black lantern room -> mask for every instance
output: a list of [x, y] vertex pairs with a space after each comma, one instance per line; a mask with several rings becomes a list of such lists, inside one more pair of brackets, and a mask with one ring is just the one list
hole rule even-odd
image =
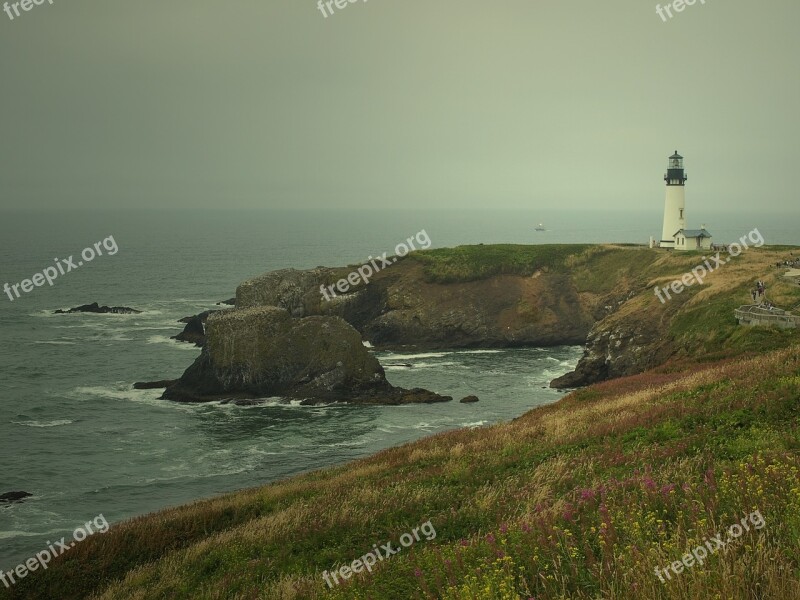
[[668, 170], [663, 179], [667, 182], [667, 186], [683, 186], [688, 178], [684, 170], [683, 157], [678, 154], [677, 149], [674, 154], [669, 158]]

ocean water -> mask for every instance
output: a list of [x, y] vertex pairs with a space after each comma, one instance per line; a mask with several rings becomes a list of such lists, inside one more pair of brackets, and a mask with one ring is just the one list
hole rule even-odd
[[[182, 330], [178, 318], [216, 307], [216, 302], [233, 296], [237, 283], [251, 276], [277, 268], [351, 264], [393, 250], [396, 244], [424, 229], [436, 247], [472, 243], [646, 242], [649, 235], [658, 233], [658, 213], [481, 212], [341, 211], [315, 212], [221, 211], [0, 212], [0, 285], [18, 283], [72, 255], [77, 266], [83, 249], [111, 236], [119, 251], [97, 257], [12, 301], [3, 293], [0, 303], [0, 491], [24, 490], [35, 495], [25, 502], [0, 508], [0, 568], [8, 569], [100, 513], [112, 522], [201, 498], [267, 483], [290, 475], [366, 456], [379, 450], [452, 428], [481, 426], [514, 418], [534, 407], [557, 400], [562, 394], [547, 387], [550, 380], [572, 369], [582, 353], [579, 347], [444, 351], [416, 353], [377, 353], [392, 383], [407, 387], [421, 386], [458, 398], [474, 393], [481, 398], [478, 404], [453, 403], [396, 407], [301, 406], [273, 401], [261, 406], [185, 405], [157, 399], [161, 391], [133, 391], [132, 382], [178, 377], [200, 350], [168, 339]], [[717, 226], [715, 241], [734, 240], [757, 226], [769, 243], [798, 243], [796, 234], [780, 217], [760, 224], [734, 215]], [[53, 310], [91, 302], [142, 309], [139, 315], [54, 315]], [[536, 223], [544, 222], [548, 232], [533, 232]]]

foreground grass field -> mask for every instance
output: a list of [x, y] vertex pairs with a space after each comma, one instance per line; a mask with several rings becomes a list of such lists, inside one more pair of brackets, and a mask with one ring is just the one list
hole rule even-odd
[[[663, 369], [586, 388], [549, 407], [539, 408], [508, 424], [442, 434], [338, 468], [316, 472], [276, 484], [138, 519], [86, 540], [43, 573], [32, 574], [4, 598], [157, 598], [252, 599], [329, 598], [564, 599], [569, 598], [800, 599], [800, 457], [800, 349], [795, 346], [752, 359]], [[397, 549], [400, 536], [430, 519], [437, 538], [425, 539], [330, 590], [321, 576], [389, 541]], [[662, 583], [655, 573], [757, 510], [763, 517], [763, 529], [751, 528], [725, 548]]]

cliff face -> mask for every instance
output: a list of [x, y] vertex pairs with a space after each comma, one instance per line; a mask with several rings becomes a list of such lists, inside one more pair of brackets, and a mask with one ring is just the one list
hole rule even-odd
[[184, 401], [204, 401], [224, 398], [239, 400], [277, 396], [303, 399], [310, 402], [337, 401], [389, 404], [443, 401], [451, 399], [421, 390], [408, 391], [390, 386], [377, 359], [363, 346], [360, 334], [340, 318], [317, 316], [295, 319], [286, 310], [275, 307], [257, 307], [212, 314], [207, 318], [207, 342], [199, 357], [177, 382], [166, 389], [163, 398]]
[[674, 346], [665, 334], [663, 327], [664, 323], [661, 319], [653, 318], [655, 313], [644, 306], [635, 308], [637, 304], [643, 304], [643, 297], [631, 293], [628, 297], [617, 301], [607, 316], [599, 320], [592, 328], [586, 340], [584, 354], [577, 365], [576, 370], [552, 381], [551, 387], [563, 389], [579, 387], [606, 380], [638, 373], [659, 365], [666, 361], [674, 352]]
[[600, 299], [590, 295], [580, 295], [566, 273], [538, 273], [531, 275], [499, 275], [476, 281], [443, 284], [426, 281], [422, 265], [412, 259], [405, 259], [377, 274], [367, 286], [362, 285], [346, 294], [340, 294], [328, 301], [323, 298], [319, 287], [330, 285], [349, 270], [320, 268], [307, 271], [288, 270], [276, 271], [244, 282], [237, 290], [236, 305], [240, 307], [271, 305], [283, 307], [295, 315], [333, 315], [341, 317], [363, 334], [365, 340], [382, 347], [412, 346], [422, 348], [541, 346], [584, 343], [594, 320], [592, 314]]
[[[785, 248], [750, 247], [743, 249], [741, 255], [717, 256], [720, 261], [715, 270], [707, 273], [698, 281], [692, 271], [709, 261], [699, 252], [671, 253], [655, 250], [642, 250], [629, 256], [640, 272], [619, 288], [620, 293], [630, 287], [628, 294], [604, 307], [607, 313], [597, 320], [588, 335], [584, 354], [575, 371], [551, 382], [552, 387], [564, 388], [582, 386], [609, 379], [635, 374], [671, 362], [706, 360], [736, 356], [757, 350], [782, 348], [799, 341], [800, 332], [790, 333], [775, 331], [750, 332], [738, 325], [733, 309], [750, 301], [750, 290], [757, 280], [765, 281], [772, 302], [785, 307], [795, 306], [800, 299], [800, 292], [787, 281], [778, 262], [788, 254]], [[662, 288], [679, 284], [676, 291], [666, 294]], [[655, 297], [654, 287], [658, 288], [664, 302]]]

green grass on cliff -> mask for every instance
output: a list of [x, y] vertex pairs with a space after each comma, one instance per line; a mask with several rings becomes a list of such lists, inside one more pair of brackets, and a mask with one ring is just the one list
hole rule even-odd
[[[31, 574], [10, 592], [0, 589], [0, 598], [187, 599], [369, 599], [524, 600], [613, 598], [617, 600], [667, 599], [784, 600], [800, 596], [800, 348], [795, 346], [753, 359], [692, 366], [677, 372], [660, 370], [596, 385], [504, 425], [444, 433], [343, 466], [295, 477], [285, 482], [234, 494], [137, 519], [86, 540], [43, 573]], [[321, 574], [352, 562], [376, 545], [392, 541], [429, 520], [438, 534], [434, 540], [423, 540], [332, 590], [327, 588]], [[763, 527], [751, 527], [721, 551], [662, 583], [655, 573], [711, 538], [758, 511]]]
[[427, 281], [438, 283], [452, 283], [474, 281], [497, 275], [506, 274], [527, 276], [543, 269], [554, 271], [563, 271], [568, 268], [567, 258], [587, 251], [592, 246], [583, 244], [523, 245], [498, 244], [486, 245], [459, 246], [454, 248], [441, 248], [416, 252], [410, 256], [424, 265], [424, 274]]
[[758, 353], [785, 347], [793, 343], [800, 343], [800, 331], [761, 327], [752, 328], [740, 326], [733, 315], [734, 310], [740, 306], [749, 286], [743, 286], [737, 293], [715, 296], [702, 303], [684, 309], [678, 318], [673, 321], [669, 329], [670, 334], [683, 354], [705, 361], [728, 357], [744, 353]]

